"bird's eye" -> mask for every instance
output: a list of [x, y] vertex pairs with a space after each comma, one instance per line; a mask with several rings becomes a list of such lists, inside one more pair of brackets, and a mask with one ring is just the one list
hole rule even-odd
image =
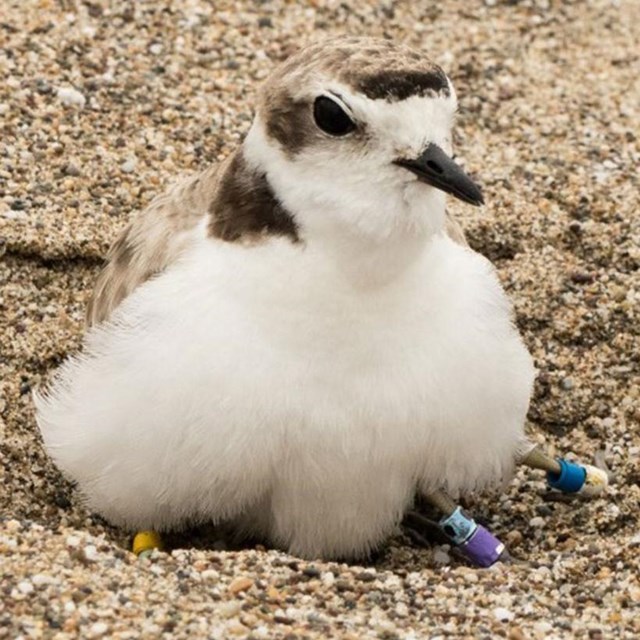
[[314, 103], [314, 118], [317, 125], [322, 131], [334, 136], [343, 136], [349, 133], [355, 129], [356, 125], [340, 106], [333, 100], [324, 96], [319, 96]]

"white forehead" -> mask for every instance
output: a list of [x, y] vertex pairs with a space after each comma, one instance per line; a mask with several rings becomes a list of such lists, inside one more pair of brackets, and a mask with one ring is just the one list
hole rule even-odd
[[380, 143], [385, 140], [398, 151], [419, 152], [431, 141], [444, 147], [450, 147], [450, 132], [453, 125], [457, 108], [457, 100], [454, 88], [449, 80], [449, 96], [443, 93], [411, 96], [402, 100], [393, 100], [371, 99], [342, 83], [329, 81], [323, 83], [319, 82], [315, 88], [316, 95], [336, 96], [339, 102], [344, 105], [357, 123], [361, 123]]

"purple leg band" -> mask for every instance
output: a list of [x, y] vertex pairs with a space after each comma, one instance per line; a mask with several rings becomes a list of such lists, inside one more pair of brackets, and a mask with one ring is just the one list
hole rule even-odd
[[497, 561], [505, 548], [503, 544], [484, 527], [479, 524], [476, 530], [467, 542], [463, 543], [459, 548], [471, 562], [481, 567], [489, 567]]

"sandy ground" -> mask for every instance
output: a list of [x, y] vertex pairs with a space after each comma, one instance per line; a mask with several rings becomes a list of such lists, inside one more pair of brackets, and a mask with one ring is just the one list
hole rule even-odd
[[[383, 2], [271, 1], [238, 3], [159, 0], [140, 2], [2, 0], [0, 16], [0, 638], [79, 637], [302, 638], [640, 638], [640, 557], [639, 310], [640, 217], [638, 213], [640, 4], [636, 0]], [[531, 433], [559, 451], [587, 461], [604, 460], [616, 479], [607, 497], [590, 501], [561, 499], [547, 491], [541, 474], [521, 470], [502, 494], [469, 497], [465, 504], [509, 544], [515, 562], [485, 570], [472, 570], [441, 546], [423, 548], [401, 532], [365, 567], [301, 560], [260, 548], [236, 551], [207, 548], [206, 535], [187, 534], [180, 550], [139, 561], [127, 551], [128, 532], [114, 530], [83, 508], [78, 496], [47, 459], [36, 430], [30, 391], [80, 343], [84, 304], [106, 250], [131, 213], [142, 207], [172, 179], [223, 158], [248, 129], [256, 86], [276, 62], [310, 39], [341, 32], [390, 36], [425, 50], [452, 75], [461, 101], [456, 151], [484, 187], [488, 205], [480, 212], [452, 204], [475, 248], [493, 260], [515, 304], [517, 320], [540, 371], [529, 417]]]

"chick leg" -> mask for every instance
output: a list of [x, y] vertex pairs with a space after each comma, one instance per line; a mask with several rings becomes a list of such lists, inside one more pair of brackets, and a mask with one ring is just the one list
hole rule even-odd
[[471, 518], [443, 491], [434, 491], [424, 497], [435, 507], [445, 515], [437, 522], [440, 529], [445, 535], [462, 553], [470, 562], [480, 567], [489, 567], [499, 560], [506, 547], [483, 526], [478, 524]]
[[154, 549], [162, 549], [163, 546], [161, 537], [156, 531], [139, 531], [134, 537], [132, 545], [132, 549], [133, 553], [142, 558], [150, 555]]
[[566, 493], [576, 493], [588, 497], [597, 496], [605, 491], [609, 482], [607, 473], [603, 470], [591, 465], [571, 462], [561, 458], [556, 459], [546, 454], [536, 445], [528, 441], [523, 445], [519, 459], [520, 463], [533, 468], [547, 471], [547, 482], [550, 487]]

